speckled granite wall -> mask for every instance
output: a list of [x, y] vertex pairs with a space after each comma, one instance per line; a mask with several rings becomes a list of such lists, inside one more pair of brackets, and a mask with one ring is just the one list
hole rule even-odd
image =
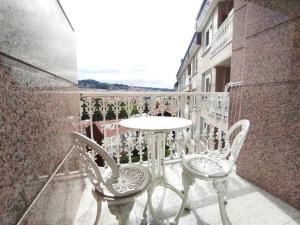
[[[16, 224], [47, 180], [44, 176], [49, 176], [62, 161], [71, 146], [70, 131], [78, 130], [79, 112], [79, 95], [74, 93], [77, 89], [76, 61], [74, 32], [67, 20], [57, 1], [51, 0], [42, 1], [36, 0], [30, 2], [23, 0], [0, 1], [0, 25], [1, 29], [0, 40], [0, 163], [0, 223], [5, 225]], [[76, 166], [74, 160], [70, 166]]]
[[300, 153], [299, 149], [300, 143], [300, 38], [300, 1], [296, 0], [283, 1], [279, 0], [268, 1], [254, 0], [235, 0], [232, 70], [231, 81], [243, 81], [243, 100], [241, 104], [241, 118], [248, 118], [251, 123], [251, 129], [237, 163], [237, 173], [269, 192], [277, 196], [300, 210]]
[[[20, 225], [73, 225], [76, 220], [76, 218], [78, 222], [78, 213], [80, 209], [85, 202], [84, 197], [84, 193], [92, 194], [90, 189], [88, 189], [89, 180], [84, 179], [84, 177], [79, 175], [65, 176], [62, 177], [58, 176], [54, 177], [40, 196], [31, 209], [21, 222]], [[73, 155], [71, 155], [69, 159], [65, 163], [73, 163]], [[84, 218], [81, 224], [86, 224]], [[93, 216], [93, 220], [96, 216], [96, 211]], [[87, 205], [86, 208], [90, 208], [90, 205]], [[88, 204], [89, 200], [86, 201]], [[92, 200], [94, 198], [91, 196]]]

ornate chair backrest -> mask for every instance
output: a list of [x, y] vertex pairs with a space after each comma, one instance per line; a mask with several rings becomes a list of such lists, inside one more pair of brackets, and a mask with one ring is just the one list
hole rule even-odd
[[[225, 138], [227, 143], [228, 141], [229, 146], [226, 146], [227, 149], [226, 154], [226, 158], [227, 158], [232, 161], [233, 164], [235, 164], [239, 154], [242, 147], [247, 134], [250, 126], [250, 124], [249, 120], [243, 119], [245, 120], [241, 120], [232, 125], [228, 131], [227, 130]], [[233, 140], [231, 141], [230, 141], [232, 137], [230, 136], [235, 136]]]
[[[72, 132], [73, 137], [75, 146], [82, 162], [85, 170], [90, 180], [96, 189], [102, 192], [101, 184], [105, 185], [108, 189], [109, 191], [114, 192], [110, 185], [115, 182], [116, 182], [119, 175], [119, 168], [118, 166], [112, 157], [100, 146], [94, 141], [85, 136], [81, 134], [76, 132]], [[111, 169], [112, 175], [105, 181], [104, 181], [98, 166], [95, 162], [91, 155], [87, 152], [86, 151], [86, 147], [87, 147], [91, 148], [94, 152], [100, 155]]]

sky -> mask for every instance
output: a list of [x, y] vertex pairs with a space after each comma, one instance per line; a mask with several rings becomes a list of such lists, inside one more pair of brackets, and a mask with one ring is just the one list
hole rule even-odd
[[127, 85], [154, 87], [173, 88], [176, 78], [176, 74], [180, 66], [180, 61], [184, 56], [194, 32], [196, 16], [201, 5], [202, 0], [60, 0], [75, 30], [77, 45], [77, 54], [78, 76], [79, 80], [84, 79], [93, 79], [103, 82], [129, 84]]

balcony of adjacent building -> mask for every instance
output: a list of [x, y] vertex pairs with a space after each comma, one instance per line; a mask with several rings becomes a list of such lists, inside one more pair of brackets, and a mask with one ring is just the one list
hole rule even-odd
[[209, 69], [202, 74], [198, 76], [196, 81], [197, 87], [195, 91], [206, 92], [222, 92], [226, 91], [226, 85], [230, 83], [231, 67], [231, 57], [219, 63], [210, 69]]
[[194, 67], [192, 70], [192, 64], [189, 63], [185, 69], [183, 71], [179, 77], [177, 77], [178, 81], [178, 91], [183, 92], [191, 92], [193, 88], [193, 84], [192, 83], [194, 74], [191, 73], [194, 73]]
[[231, 57], [223, 61], [213, 68], [215, 68], [216, 79], [215, 82], [215, 91], [218, 92], [224, 92], [227, 84], [230, 83], [231, 67]]
[[201, 54], [204, 57], [208, 52], [208, 58], [213, 62], [219, 62], [223, 60], [231, 55], [231, 48], [233, 25], [234, 10], [233, 9], [233, 1], [208, 1], [204, 1], [203, 6], [199, 12], [196, 23], [196, 32], [201, 34], [201, 47], [202, 45]]
[[[232, 9], [228, 14], [217, 30], [214, 34], [212, 38], [212, 42], [211, 46], [210, 55], [211, 58], [216, 57], [219, 55], [223, 54], [225, 56], [219, 56], [220, 59], [228, 57], [228, 55], [231, 55], [231, 45], [233, 33], [233, 22], [234, 10]], [[227, 47], [228, 50], [223, 50]], [[225, 16], [223, 17], [221, 18], [225, 18]], [[229, 47], [226, 46], [230, 45], [229, 46]]]

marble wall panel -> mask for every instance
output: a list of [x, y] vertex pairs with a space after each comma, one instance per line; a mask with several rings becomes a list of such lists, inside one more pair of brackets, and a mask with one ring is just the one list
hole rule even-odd
[[[74, 224], [78, 211], [79, 205], [84, 203], [87, 199], [83, 196], [86, 191], [92, 200], [93, 199], [91, 189], [88, 189], [88, 184], [89, 180], [85, 179], [81, 174], [70, 175], [64, 174], [56, 174], [55, 176], [47, 186], [28, 213], [22, 220], [20, 224], [23, 225], [48, 225], [53, 224], [70, 225]], [[64, 163], [69, 164], [73, 162], [73, 158], [76, 157], [76, 153], [74, 151], [70, 156]]]
[[300, 194], [299, 188], [300, 180], [295, 178], [299, 172], [300, 158], [300, 154], [298, 150], [299, 143], [300, 123], [300, 118], [299, 114], [300, 108], [300, 102], [297, 93], [300, 93], [300, 82], [287, 82], [276, 85], [269, 84], [253, 85], [243, 86], [243, 100], [241, 110], [241, 118], [245, 118], [251, 120], [251, 129], [237, 163], [237, 173], [242, 176], [253, 182], [262, 188], [283, 199], [295, 207], [299, 208]]
[[299, 74], [291, 73], [291, 67], [293, 59], [292, 53], [295, 48], [295, 31], [299, 28], [300, 18], [299, 19], [287, 22], [287, 23], [277, 26], [258, 35], [248, 38], [246, 43], [244, 59], [245, 67], [244, 82], [247, 84], [260, 83], [285, 81], [290, 80], [299, 80]]
[[[300, 181], [294, 178], [299, 176], [300, 166], [299, 144], [300, 124], [300, 103], [299, 99], [300, 87], [299, 80], [300, 58], [300, 18], [300, 2], [296, 0], [280, 1], [281, 0], [268, 1], [248, 0], [246, 6], [237, 10], [235, 20], [239, 17], [238, 12], [246, 9], [245, 17], [234, 24], [234, 29], [237, 33], [233, 37], [233, 46], [235, 46], [232, 57], [232, 73], [231, 77], [233, 81], [243, 81], [241, 108], [241, 118], [249, 119], [251, 123], [250, 131], [237, 163], [237, 173], [297, 208], [300, 208], [300, 193], [299, 189]], [[244, 30], [246, 34], [242, 37], [239, 33]]]
[[249, 85], [244, 86], [242, 95], [245, 103], [243, 103], [243, 115], [247, 116], [254, 113], [253, 109], [257, 109], [254, 116], [258, 118], [264, 119], [271, 123], [279, 121], [283, 123], [290, 122], [296, 122], [300, 120], [300, 118], [296, 116], [300, 109], [299, 105], [300, 101], [297, 99], [297, 95], [300, 91], [300, 86], [299, 82], [291, 82], [293, 81], [279, 84]]
[[[45, 180], [40, 178], [46, 175], [50, 175], [65, 156], [72, 145], [70, 137], [70, 132], [74, 130], [78, 130], [79, 114], [79, 95], [75, 84], [38, 70], [31, 67], [27, 69], [25, 64], [21, 64], [17, 67], [17, 62], [2, 55], [0, 58], [0, 94], [1, 98], [0, 105], [0, 172], [1, 176], [0, 185], [0, 224], [15, 224], [45, 183]], [[67, 91], [73, 91], [69, 94]]]
[[[72, 145], [72, 141], [70, 137], [70, 131], [78, 130], [79, 118], [79, 95], [77, 91], [77, 79], [75, 37], [74, 32], [58, 1], [54, 0], [39, 1], [15, 0], [0, 1], [0, 95], [0, 176], [0, 224], [8, 225], [17, 223], [46, 182], [45, 177], [51, 175], [66, 155]], [[76, 160], [71, 164], [76, 168]]]
[[293, 77], [297, 77], [300, 78], [300, 73], [299, 75], [300, 67], [300, 23], [298, 20], [298, 23], [295, 23], [295, 29], [293, 35], [294, 35], [293, 48], [292, 52], [291, 53], [291, 74]]
[[249, 16], [247, 18], [245, 26], [247, 27], [246, 34], [247, 37], [254, 35], [270, 28], [277, 25], [285, 22], [289, 20], [300, 16], [300, 4], [298, 0], [289, 0], [285, 1], [279, 0], [247, 0], [247, 8]]
[[233, 31], [233, 36], [232, 49], [233, 51], [240, 48], [244, 47], [245, 37], [245, 31], [246, 29], [245, 24], [245, 20], [247, 11], [247, 7], [244, 7], [234, 12], [234, 19], [233, 24], [234, 22]]
[[247, 4], [247, 0], [234, 0], [234, 10], [237, 11], [241, 8], [245, 6]]
[[37, 0], [5, 0], [0, 2], [0, 52], [4, 53], [18, 59], [71, 81], [77, 83], [76, 64], [76, 60], [75, 37], [74, 32], [60, 6], [57, 0], [45, 0], [41, 1]]
[[[261, 188], [287, 202], [291, 205], [299, 209], [300, 196], [299, 189], [299, 180], [295, 178], [299, 176], [299, 159], [299, 154], [297, 154], [298, 150], [296, 146], [296, 142], [292, 140], [286, 140], [283, 142], [278, 142], [274, 143], [274, 140], [266, 138], [263, 142], [258, 142], [254, 136], [250, 135], [240, 155], [237, 166], [237, 172], [240, 176], [244, 177]], [[274, 124], [274, 129], [279, 125]], [[272, 151], [266, 151], [266, 149], [272, 149]], [[252, 162], [250, 164], [246, 162]], [[272, 129], [273, 127], [268, 127]]]
[[242, 81], [243, 79], [244, 60], [244, 48], [239, 48], [241, 49], [234, 50], [232, 56], [231, 65], [231, 69], [230, 80], [231, 82]]

